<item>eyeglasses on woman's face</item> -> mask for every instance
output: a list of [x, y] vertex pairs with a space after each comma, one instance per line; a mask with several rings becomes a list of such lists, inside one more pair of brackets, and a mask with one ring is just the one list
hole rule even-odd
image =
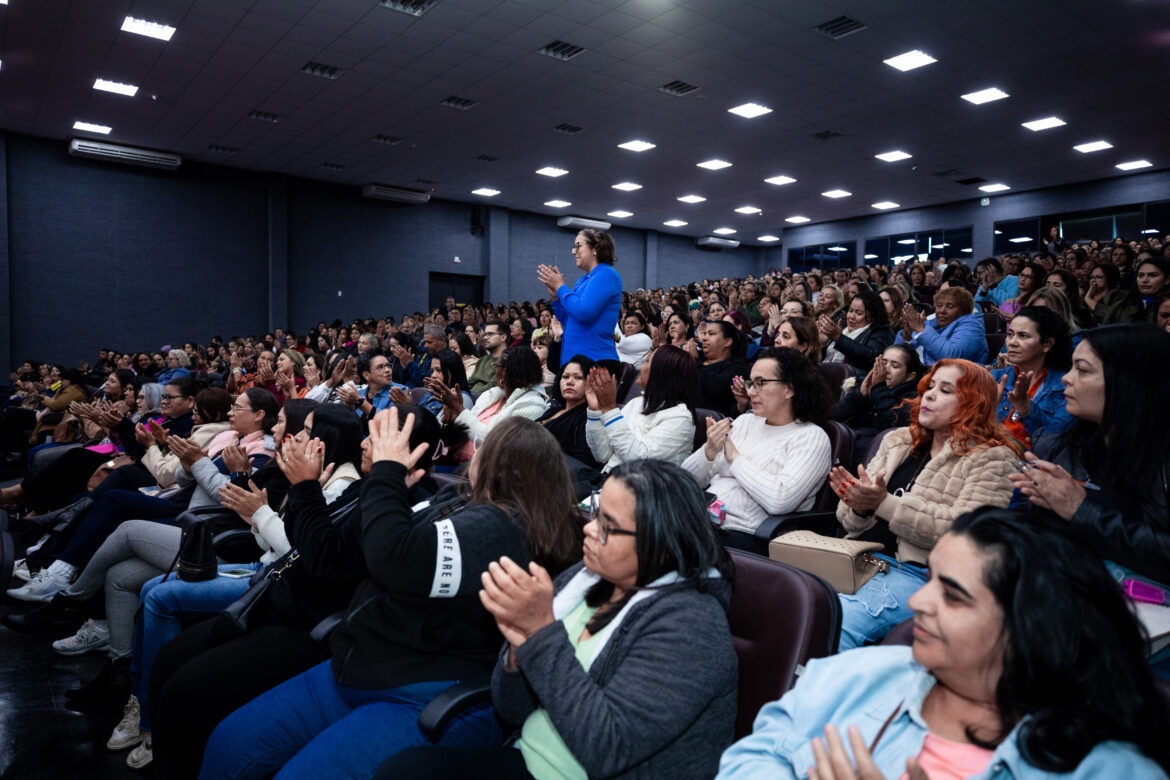
[[602, 546], [606, 545], [611, 535], [617, 535], [636, 536], [636, 531], [627, 530], [608, 523], [600, 515], [600, 493], [596, 491], [590, 494], [590, 513], [591, 521], [597, 530], [598, 541]]
[[782, 383], [786, 380], [771, 378], [749, 378], [744, 380], [743, 384], [746, 391], [750, 392], [754, 390], [764, 391], [769, 383]]

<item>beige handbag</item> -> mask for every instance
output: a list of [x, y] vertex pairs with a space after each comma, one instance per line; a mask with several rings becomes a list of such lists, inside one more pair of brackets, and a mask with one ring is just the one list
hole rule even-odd
[[769, 557], [819, 576], [828, 582], [841, 594], [853, 594], [878, 573], [888, 571], [888, 563], [871, 554], [884, 548], [880, 543], [844, 539], [823, 536], [810, 531], [794, 531], [771, 540], [769, 547]]

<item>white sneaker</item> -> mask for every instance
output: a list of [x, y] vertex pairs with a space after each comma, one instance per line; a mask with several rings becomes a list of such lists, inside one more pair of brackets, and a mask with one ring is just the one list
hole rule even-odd
[[94, 651], [104, 650], [108, 648], [110, 634], [107, 622], [88, 619], [73, 636], [52, 642], [52, 647], [57, 653], [67, 656], [79, 655]]
[[20, 559], [14, 563], [13, 575], [24, 582], [30, 582], [32, 578], [26, 559]]
[[26, 555], [40, 550], [41, 548], [50, 538], [50, 534], [45, 534], [33, 545], [26, 549]]
[[19, 600], [33, 602], [48, 602], [58, 593], [69, 586], [69, 577], [52, 572], [46, 567], [33, 576], [29, 583], [21, 587], [8, 590], [6, 595]]
[[127, 766], [134, 769], [142, 769], [149, 765], [153, 761], [152, 750], [144, 740], [128, 754], [126, 761]]
[[144, 739], [139, 727], [140, 706], [136, 696], [131, 695], [125, 707], [122, 719], [115, 728], [107, 742], [107, 748], [112, 751], [119, 751], [139, 744]]

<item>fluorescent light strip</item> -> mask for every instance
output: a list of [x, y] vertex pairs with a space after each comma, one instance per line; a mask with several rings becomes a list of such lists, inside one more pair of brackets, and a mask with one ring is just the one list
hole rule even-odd
[[781, 239], [777, 236], [769, 234], [765, 234], [757, 237], [757, 241], [769, 243], [778, 241]]
[[133, 97], [138, 92], [138, 87], [134, 85], [110, 81], [98, 78], [95, 81], [93, 88], [99, 90]]
[[1008, 185], [1000, 183], [992, 183], [978, 187], [981, 191], [989, 193], [1000, 192], [1011, 189]]
[[729, 235], [734, 234], [738, 231], [735, 229], [726, 227], [722, 227], [713, 230], [712, 232], [719, 235]]
[[897, 243], [901, 245], [912, 245], [916, 243], [916, 239], [911, 238], [907, 239], [898, 240]]
[[1022, 123], [1023, 127], [1035, 132], [1062, 126], [1066, 125], [1066, 122], [1054, 116], [1044, 118]]
[[760, 208], [752, 206], [743, 206], [735, 209], [735, 212], [742, 214], [758, 214], [763, 212]]
[[705, 197], [693, 194], [678, 197], [677, 200], [691, 204], [701, 203], [707, 200]]
[[758, 104], [749, 102], [727, 110], [729, 112], [745, 118], [755, 118], [772, 112], [772, 109]]
[[1074, 146], [1075, 150], [1082, 153], [1089, 153], [1113, 148], [1109, 142], [1102, 140], [1097, 140], [1099, 141], [1090, 142]]
[[620, 148], [636, 152], [641, 152], [656, 148], [656, 145], [642, 140], [631, 140], [618, 145], [618, 148]]
[[801, 216], [797, 215], [786, 218], [785, 221], [791, 223], [796, 224], [800, 224], [805, 223], [811, 221], [811, 219], [805, 216]]
[[830, 246], [825, 248], [828, 251], [841, 252], [845, 252], [849, 250], [846, 247], [838, 246]]
[[633, 213], [628, 211], [622, 210], [616, 210], [607, 213], [607, 217], [608, 216], [621, 219], [626, 218], [633, 216]]
[[105, 135], [110, 133], [112, 129], [111, 127], [80, 121], [75, 121], [72, 129], [76, 130], [101, 134]]
[[126, 16], [120, 30], [129, 32], [169, 42], [175, 32], [176, 28], [142, 19]]
[[1127, 171], [1150, 167], [1152, 166], [1152, 163], [1144, 159], [1117, 164], [1115, 167], [1121, 170]]
[[564, 208], [572, 205], [571, 202], [566, 201], [562, 200], [551, 200], [544, 203], [545, 206], [556, 208]]
[[879, 256], [878, 255], [870, 253], [868, 253], [863, 256], [863, 259], [875, 259]]
[[970, 253], [973, 251], [972, 248], [964, 248], [960, 250], [960, 251], [964, 253]]
[[972, 103], [978, 105], [1009, 97], [1009, 94], [997, 88], [993, 87], [962, 95], [962, 99]]
[[1160, 231], [1156, 228], [1151, 228], [1140, 231], [1141, 234], [1156, 234]]
[[684, 221], [676, 219], [672, 219], [664, 222], [663, 225], [670, 227], [679, 227], [686, 226], [688, 223]]
[[484, 187], [471, 191], [471, 194], [479, 195], [485, 197], [493, 197], [501, 193], [500, 191], [495, 189]]
[[706, 161], [697, 164], [698, 167], [702, 167], [711, 170], [719, 170], [727, 167], [731, 167], [732, 163], [718, 159], [714, 159]]
[[550, 166], [547, 166], [535, 171], [536, 174], [555, 178], [565, 175], [570, 172], [566, 169], [562, 169]]
[[824, 197], [836, 199], [837, 198], [849, 197], [853, 193], [840, 189], [835, 189], [827, 191], [821, 193]]
[[779, 186], [796, 182], [796, 179], [785, 175], [778, 175], [763, 180], [767, 183]]
[[611, 186], [612, 188], [624, 191], [634, 191], [642, 188], [642, 185], [631, 182], [620, 182]]
[[882, 201], [871, 204], [871, 207], [876, 209], [883, 210], [898, 208], [900, 204], [890, 201]]
[[876, 153], [875, 158], [888, 162], [894, 162], [910, 158], [913, 156], [901, 150], [896, 150], [885, 153], [877, 154]]
[[1016, 237], [1009, 239], [1009, 242], [1016, 243], [1026, 243], [1035, 240], [1031, 237], [1022, 236], [1020, 237]]
[[912, 50], [899, 55], [883, 60], [884, 64], [904, 72], [936, 62], [937, 60], [929, 55], [919, 50]]

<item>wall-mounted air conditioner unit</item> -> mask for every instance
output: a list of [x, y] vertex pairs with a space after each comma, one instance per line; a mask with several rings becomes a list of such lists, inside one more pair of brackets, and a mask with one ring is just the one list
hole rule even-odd
[[607, 230], [611, 228], [611, 223], [604, 221], [572, 216], [559, 217], [556, 224], [560, 227], [575, 230], [581, 230], [587, 228], [593, 228], [601, 230]]
[[375, 184], [367, 184], [362, 187], [362, 197], [412, 204], [426, 204], [430, 198], [430, 193]]
[[696, 238], [695, 241], [696, 245], [701, 248], [714, 249], [736, 248], [740, 245], [740, 241], [734, 239], [730, 239], [708, 236]]
[[80, 139], [70, 139], [68, 153], [72, 156], [175, 171], [182, 163], [182, 159], [179, 155], [102, 142]]

